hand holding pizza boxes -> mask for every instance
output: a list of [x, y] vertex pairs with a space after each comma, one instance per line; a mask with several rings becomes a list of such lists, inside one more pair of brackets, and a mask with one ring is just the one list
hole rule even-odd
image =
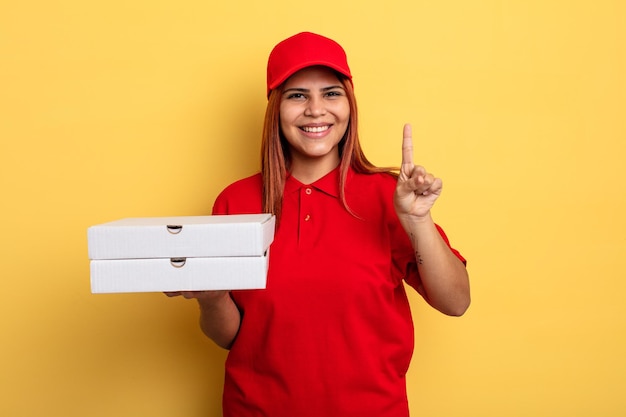
[[275, 218], [272, 214], [244, 214], [239, 215], [190, 216], [180, 217], [129, 218], [93, 226], [88, 229], [88, 249], [90, 262], [92, 293], [151, 292], [216, 290], [255, 289], [265, 288], [269, 256], [269, 248], [274, 238]]

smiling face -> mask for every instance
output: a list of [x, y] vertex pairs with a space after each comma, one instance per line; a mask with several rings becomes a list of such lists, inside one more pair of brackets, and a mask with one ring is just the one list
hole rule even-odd
[[303, 69], [291, 76], [285, 83], [280, 105], [280, 124], [281, 130], [289, 145], [291, 156], [291, 170], [298, 180], [297, 171], [305, 168], [307, 172], [316, 171], [318, 177], [326, 174], [336, 167], [340, 160], [338, 146], [346, 131], [349, 123], [350, 108], [347, 96], [342, 84], [334, 72], [328, 68], [317, 66]]

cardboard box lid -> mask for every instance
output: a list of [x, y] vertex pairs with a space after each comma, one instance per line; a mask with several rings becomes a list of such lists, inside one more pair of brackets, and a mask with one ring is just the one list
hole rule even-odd
[[90, 259], [128, 259], [190, 257], [218, 257], [263, 256], [274, 239], [275, 217], [270, 214], [243, 214], [235, 215], [128, 218], [88, 227], [88, 253]]

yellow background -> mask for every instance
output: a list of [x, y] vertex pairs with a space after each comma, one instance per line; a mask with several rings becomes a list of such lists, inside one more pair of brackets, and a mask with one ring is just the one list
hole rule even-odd
[[399, 165], [402, 123], [413, 122], [417, 160], [444, 179], [444, 192], [435, 209], [435, 217], [468, 260], [474, 299], [469, 312], [460, 319], [443, 317], [412, 296], [416, 329], [416, 349], [408, 380], [410, 406], [414, 416], [569, 416], [622, 416], [626, 414], [626, 303], [626, 220], [626, 5], [621, 0], [411, 1], [354, 2], [113, 0], [3, 1], [0, 6], [0, 181], [1, 189], [0, 416], [126, 417], [219, 416], [225, 353], [199, 334], [195, 303], [158, 294], [90, 295], [86, 230], [91, 225], [130, 216], [207, 215], [218, 192], [228, 183], [258, 171], [259, 137], [265, 103], [265, 67], [267, 54], [276, 42], [301, 30], [313, 30], [338, 40], [348, 52], [360, 107], [362, 141], [368, 156], [379, 165]]

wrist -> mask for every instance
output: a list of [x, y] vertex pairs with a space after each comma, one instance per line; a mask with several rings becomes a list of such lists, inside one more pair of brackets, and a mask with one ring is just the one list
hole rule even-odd
[[204, 312], [209, 312], [218, 309], [222, 306], [231, 301], [229, 291], [206, 291], [196, 297], [200, 310]]
[[433, 224], [433, 219], [429, 210], [425, 215], [416, 215], [408, 213], [403, 215], [398, 216], [400, 221], [405, 227], [413, 225], [417, 226], [427, 224]]

